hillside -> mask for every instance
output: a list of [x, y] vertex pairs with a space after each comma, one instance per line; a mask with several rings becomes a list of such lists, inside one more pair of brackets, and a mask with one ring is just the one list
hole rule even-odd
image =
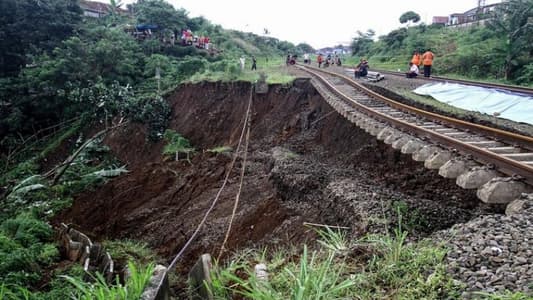
[[[476, 199], [473, 191], [463, 190], [434, 173], [428, 175], [422, 166], [380, 143], [333, 112], [307, 78], [299, 78], [283, 63], [287, 53], [299, 54], [316, 52], [308, 44], [295, 44], [269, 36], [224, 29], [201, 17], [191, 19], [185, 9], [177, 9], [164, 0], [139, 0], [127, 9], [103, 4], [94, 15], [87, 15], [87, 0], [3, 0], [0, 4], [0, 41], [0, 102], [0, 299], [138, 299], [157, 262], [167, 266], [191, 235], [214, 197], [221, 200], [200, 236], [178, 264], [171, 277], [172, 296], [182, 300], [189, 291], [186, 275], [201, 253], [221, 254], [213, 272], [215, 296], [226, 299], [327, 299], [350, 298], [381, 299], [460, 298], [461, 288], [445, 270], [444, 259], [446, 251], [442, 243], [426, 240], [441, 231], [502, 208], [485, 206]], [[437, 55], [434, 72], [531, 85], [532, 72], [529, 34], [517, 53], [509, 60], [503, 34], [486, 28], [459, 30], [421, 25], [397, 30], [374, 41], [370, 33], [361, 33], [352, 44], [353, 53], [345, 64], [350, 65], [363, 56], [369, 58], [372, 66], [393, 69], [404, 68], [414, 49], [431, 47]], [[104, 262], [101, 253], [87, 256], [81, 244], [73, 254], [58, 244], [66, 240], [57, 236], [63, 223], [86, 234], [99, 250], [105, 249], [116, 264], [102, 263], [106, 278], [98, 277], [94, 264], [87, 273], [82, 267], [87, 258]], [[252, 279], [250, 264], [267, 260], [274, 272], [269, 290]], [[264, 75], [270, 88], [263, 94], [253, 93], [253, 83]], [[228, 221], [235, 216], [234, 231], [224, 240]], [[237, 192], [242, 199], [236, 214], [232, 205]], [[523, 289], [515, 292], [516, 299], [526, 299]], [[252, 56], [257, 59], [258, 71], [251, 70]], [[244, 69], [239, 66], [241, 56], [247, 60]], [[190, 41], [180, 37], [190, 29]], [[246, 152], [240, 148], [245, 135]]]

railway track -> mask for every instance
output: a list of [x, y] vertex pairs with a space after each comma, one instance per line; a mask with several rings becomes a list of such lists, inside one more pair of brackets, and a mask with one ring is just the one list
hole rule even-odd
[[[533, 96], [533, 88], [500, 84], [494, 83], [488, 83], [469, 80], [453, 79], [444, 77], [436, 76], [431, 76], [431, 78], [425, 78], [422, 76], [420, 76], [416, 79], [421, 79], [430, 82], [442, 82], [455, 83], [473, 86], [477, 86], [482, 87], [496, 89], [523, 94], [526, 95]], [[382, 74], [397, 76], [405, 77], [405, 73], [401, 72], [390, 71], [380, 70], [374, 70]]]
[[457, 184], [466, 189], [477, 189], [477, 197], [488, 203], [508, 203], [520, 197], [522, 193], [533, 192], [533, 137], [526, 136], [452, 118], [429, 112], [394, 101], [370, 90], [346, 76], [312, 67], [297, 65], [297, 67], [311, 75], [313, 84], [328, 103], [347, 119], [359, 127], [405, 154], [410, 154], [414, 160], [423, 162], [427, 169], [438, 169], [441, 176], [455, 179]]

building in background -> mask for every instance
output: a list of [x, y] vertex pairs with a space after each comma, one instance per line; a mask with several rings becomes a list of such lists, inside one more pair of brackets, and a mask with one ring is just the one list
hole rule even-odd
[[[79, 4], [83, 11], [84, 16], [89, 17], [96, 18], [100, 18], [105, 16], [111, 13], [112, 9], [110, 5], [109, 4], [93, 1], [81, 0]], [[128, 14], [128, 11], [120, 8], [116, 8], [116, 10], [119, 14], [124, 15]]]
[[495, 4], [484, 5], [473, 8], [463, 13], [455, 13], [448, 16], [449, 17], [437, 16], [433, 17], [432, 24], [443, 24], [447, 26], [459, 26], [457, 27], [468, 26], [478, 24], [482, 25], [488, 20], [492, 18], [495, 10], [502, 3], [493, 3]]

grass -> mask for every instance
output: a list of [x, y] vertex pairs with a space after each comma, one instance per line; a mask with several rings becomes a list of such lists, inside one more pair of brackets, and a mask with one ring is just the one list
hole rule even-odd
[[[37, 174], [39, 167], [36, 159], [28, 160], [12, 167], [12, 169], [2, 175], [0, 182], [4, 182], [9, 188], [6, 196], [0, 203], [0, 299], [67, 299], [73, 288], [57, 275], [67, 272], [71, 278], [82, 279], [84, 275], [69, 270], [76, 269], [76, 265], [54, 271], [49, 281], [45, 275], [55, 268], [60, 259], [57, 244], [54, 240], [52, 228], [47, 222], [49, 218], [62, 209], [70, 205], [74, 194], [104, 181], [103, 176], [93, 176], [97, 170], [108, 169], [114, 162], [107, 154], [105, 148], [95, 144], [93, 147], [87, 147], [65, 174], [62, 181], [51, 187], [47, 181]], [[125, 263], [130, 260], [137, 259], [146, 264], [148, 260], [154, 259], [154, 256], [144, 244], [131, 241], [110, 242], [110, 249], [116, 257], [112, 258]], [[37, 157], [42, 153], [51, 151], [62, 143], [57, 140], [63, 140], [74, 133], [66, 131], [57, 138], [51, 139], [49, 144], [41, 146], [46, 150], [35, 149]], [[41, 287], [44, 280], [48, 286]], [[94, 165], [95, 160], [101, 163]]]
[[218, 146], [220, 147], [211, 148], [213, 149], [208, 149], [207, 152], [215, 153], [217, 154], [224, 153], [228, 153], [234, 150], [233, 149], [231, 146]]
[[196, 74], [189, 79], [190, 82], [211, 81], [222, 81], [226, 82], [233, 81], [241, 81], [256, 82], [260, 77], [260, 73], [263, 73], [266, 77], [267, 84], [288, 84], [294, 80], [294, 76], [289, 74], [284, 61], [281, 57], [268, 58], [268, 62], [265, 57], [258, 57], [257, 62], [257, 70], [254, 71], [250, 70], [251, 66], [248, 59], [244, 70], [240, 70], [237, 59], [234, 61], [230, 61], [231, 66], [225, 71], [214, 71], [208, 70], [202, 73]]
[[146, 243], [139, 241], [124, 239], [126, 240], [107, 240], [102, 243], [105, 248], [110, 254], [114, 261], [118, 262], [120, 264], [124, 264], [129, 261], [134, 261], [145, 265], [158, 259], [154, 252], [150, 249]]
[[245, 254], [233, 259], [225, 266], [216, 266], [212, 275], [214, 299], [223, 299], [240, 296], [251, 299], [407, 299], [442, 299], [447, 297], [454, 298], [458, 297], [457, 287], [452, 284], [452, 279], [445, 273], [444, 256], [447, 250], [442, 246], [426, 241], [415, 243], [406, 243], [407, 232], [399, 228], [392, 235], [370, 235], [353, 242], [348, 241], [342, 231], [329, 228], [318, 230], [320, 247], [312, 251], [306, 246], [298, 253], [282, 250], [267, 261], [270, 277], [268, 282], [256, 279], [251, 263], [255, 262], [258, 255]]
[[103, 276], [98, 272], [94, 277], [94, 282], [86, 282], [79, 278], [68, 276], [63, 276], [75, 289], [72, 296], [73, 299], [84, 300], [107, 300], [111, 299], [116, 300], [138, 300], [143, 292], [145, 287], [149, 281], [154, 269], [152, 264], [142, 267], [130, 262], [128, 265], [130, 275], [124, 284], [120, 283], [118, 279], [114, 285], [108, 284]]

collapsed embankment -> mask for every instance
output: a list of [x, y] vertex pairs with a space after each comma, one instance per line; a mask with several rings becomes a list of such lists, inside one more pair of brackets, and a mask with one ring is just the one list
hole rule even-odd
[[[298, 243], [313, 236], [303, 222], [349, 226], [353, 235], [382, 230], [395, 222], [398, 211], [404, 215], [403, 222], [410, 226], [413, 237], [430, 233], [470, 219], [485, 209], [472, 192], [460, 189], [454, 182], [442, 178], [419, 163], [376, 140], [332, 111], [308, 80], [302, 79], [289, 86], [271, 85], [267, 94], [253, 94], [251, 137], [246, 170], [239, 208], [227, 246], [231, 251], [246, 246]], [[197, 226], [223, 182], [232, 154], [217, 154], [205, 151], [220, 146], [237, 146], [251, 89], [249, 82], [233, 83], [206, 83], [181, 85], [168, 99], [173, 109], [169, 126], [187, 138], [197, 150], [190, 162], [165, 160], [161, 153], [165, 142], [151, 143], [146, 140], [146, 128], [137, 124], [131, 124], [112, 133], [104, 140], [119, 160], [126, 164], [130, 172], [76, 198], [72, 207], [58, 216], [56, 220], [73, 224], [94, 238], [137, 239], [145, 241], [168, 260], [181, 248]], [[242, 159], [239, 159], [215, 208], [196, 241], [188, 251], [182, 266], [186, 267], [203, 252], [217, 253], [224, 237], [239, 184], [239, 175]]]

